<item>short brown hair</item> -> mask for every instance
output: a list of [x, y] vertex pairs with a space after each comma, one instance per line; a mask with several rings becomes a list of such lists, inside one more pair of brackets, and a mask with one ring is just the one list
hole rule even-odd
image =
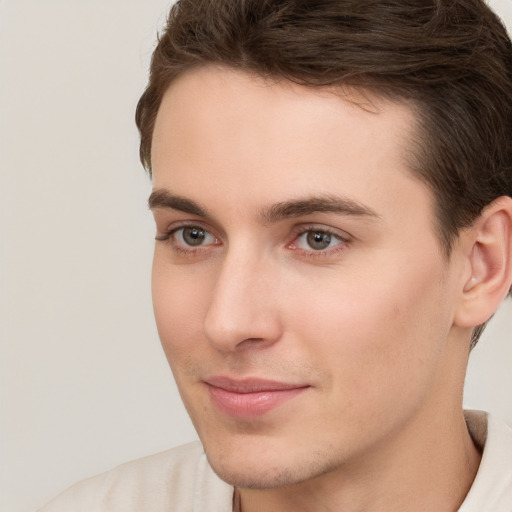
[[399, 101], [406, 100], [416, 106], [421, 134], [413, 152], [412, 172], [430, 187], [436, 199], [437, 228], [441, 242], [448, 256], [454, 240], [461, 229], [470, 225], [493, 200], [504, 195], [512, 196], [512, 45], [503, 24], [482, 0], [179, 0], [172, 8], [152, 58], [149, 83], [137, 106], [136, 121], [141, 135], [140, 156], [143, 164], [151, 174], [151, 146], [154, 123], [164, 93], [175, 78], [190, 69], [214, 63], [271, 78], [281, 77], [308, 86], [356, 85]]

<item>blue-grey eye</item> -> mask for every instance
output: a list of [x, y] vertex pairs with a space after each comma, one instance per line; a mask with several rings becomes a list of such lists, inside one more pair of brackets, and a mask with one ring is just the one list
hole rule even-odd
[[182, 238], [184, 242], [188, 245], [193, 246], [199, 246], [204, 242], [206, 238], [206, 234], [205, 230], [197, 227], [186, 227], [182, 229]]
[[309, 247], [315, 250], [323, 250], [329, 247], [331, 243], [332, 238], [330, 234], [325, 232], [319, 231], [308, 231], [306, 239]]
[[319, 229], [309, 229], [298, 236], [296, 240], [296, 246], [303, 250], [322, 251], [336, 246], [342, 243], [344, 241], [341, 237], [327, 231]]

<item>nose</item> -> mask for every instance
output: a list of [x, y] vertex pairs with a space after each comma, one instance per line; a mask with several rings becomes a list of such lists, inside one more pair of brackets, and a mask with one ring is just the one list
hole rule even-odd
[[279, 295], [278, 270], [273, 265], [255, 256], [239, 253], [225, 256], [216, 279], [210, 304], [205, 317], [203, 329], [205, 337], [218, 351], [231, 352], [249, 348], [261, 348], [266, 347], [278, 341], [282, 333], [279, 310]]

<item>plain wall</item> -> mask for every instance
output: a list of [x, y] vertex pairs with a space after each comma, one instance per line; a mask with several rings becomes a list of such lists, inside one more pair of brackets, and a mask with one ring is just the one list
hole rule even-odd
[[[138, 162], [138, 137], [133, 121], [135, 104], [145, 84], [150, 53], [170, 2], [162, 0], [0, 0], [0, 407], [0, 512], [30, 512], [72, 483], [120, 463], [194, 439], [196, 435], [184, 411], [160, 347], [152, 315], [149, 278], [154, 233], [146, 202], [152, 185]], [[512, 305], [509, 301], [500, 311], [471, 358], [465, 404], [492, 411], [512, 424]], [[512, 6], [509, 0], [492, 2], [512, 27]]]

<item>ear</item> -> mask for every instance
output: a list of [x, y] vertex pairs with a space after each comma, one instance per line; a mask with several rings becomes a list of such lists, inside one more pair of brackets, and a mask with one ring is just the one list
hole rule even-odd
[[512, 284], [512, 197], [504, 196], [497, 199], [487, 206], [472, 226], [463, 233], [467, 273], [464, 275], [463, 282], [462, 296], [457, 307], [455, 318], [455, 324], [461, 327], [474, 327], [487, 321], [494, 313], [509, 291]]

